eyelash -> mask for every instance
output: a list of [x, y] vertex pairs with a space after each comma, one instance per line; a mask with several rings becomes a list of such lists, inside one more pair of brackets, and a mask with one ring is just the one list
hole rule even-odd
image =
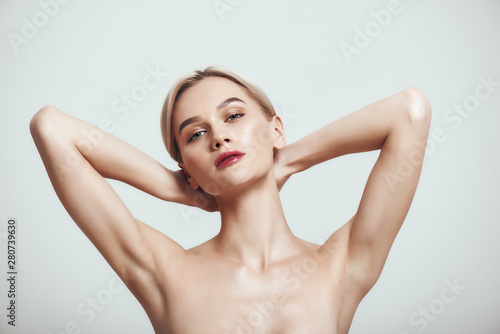
[[[233, 114], [228, 117], [227, 120], [231, 119], [232, 118], [232, 119], [233, 121], [242, 117], [243, 115], [244, 117], [244, 114], [236, 112], [236, 113]], [[235, 118], [233, 118], [232, 117], [234, 116], [239, 116]]]
[[[195, 133], [188, 139], [188, 143], [189, 143], [199, 138], [200, 135], [198, 135], [202, 132], [205, 132], [203, 131], [199, 131]], [[196, 139], [195, 137], [196, 135]]]
[[[225, 120], [227, 121], [234, 122], [238, 120], [240, 118], [244, 116], [244, 114], [239, 112], [236, 112], [232, 114]], [[200, 133], [203, 133], [207, 131], [199, 131], [195, 133], [188, 139], [188, 143], [189, 143], [196, 140], [201, 136]], [[236, 116], [238, 117], [235, 117]], [[233, 118], [234, 117], [236, 118]]]

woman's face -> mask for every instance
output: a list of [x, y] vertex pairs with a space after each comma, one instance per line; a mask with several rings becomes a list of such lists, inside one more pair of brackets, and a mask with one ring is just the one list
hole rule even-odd
[[282, 148], [285, 142], [281, 120], [275, 115], [270, 122], [265, 116], [257, 104], [243, 92], [240, 86], [227, 79], [216, 77], [210, 77], [204, 79], [184, 92], [177, 102], [173, 114], [173, 131], [184, 163], [179, 164], [188, 175], [188, 180], [193, 188], [201, 187], [208, 193], [216, 196], [230, 189], [235, 190], [252, 182], [257, 182], [271, 173], [274, 179], [273, 164], [274, 148]]

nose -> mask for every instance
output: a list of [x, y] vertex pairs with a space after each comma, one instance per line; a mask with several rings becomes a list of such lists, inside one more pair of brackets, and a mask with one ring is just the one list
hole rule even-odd
[[214, 130], [212, 141], [212, 148], [215, 150], [219, 150], [222, 145], [227, 144], [231, 142], [230, 136], [225, 132], [221, 131], [218, 131], [214, 129], [213, 132]]

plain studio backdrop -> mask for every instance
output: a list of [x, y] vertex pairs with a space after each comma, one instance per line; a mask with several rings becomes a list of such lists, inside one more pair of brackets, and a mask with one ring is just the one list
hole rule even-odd
[[[36, 111], [48, 104], [105, 129], [148, 154], [170, 168], [177, 169], [164, 148], [160, 135], [159, 116], [164, 98], [174, 80], [188, 71], [219, 64], [248, 76], [265, 90], [283, 119], [289, 143], [351, 112], [412, 85], [422, 90], [432, 103], [433, 116], [423, 171], [411, 209], [394, 244], [379, 281], [358, 307], [350, 333], [425, 333], [500, 333], [500, 242], [500, 187], [498, 146], [500, 142], [500, 1], [463, 1], [387, 0], [367, 1], [277, 1], [211, 0], [83, 1], [0, 1], [0, 174], [1, 186], [0, 215], [0, 333], [154, 333], [144, 310], [65, 211], [54, 192], [29, 132], [29, 121]], [[281, 192], [286, 217], [295, 235], [320, 244], [355, 213], [367, 178], [379, 152], [371, 152], [337, 158], [291, 178]], [[110, 181], [135, 217], [141, 219], [189, 249], [219, 232], [218, 214], [161, 201], [121, 183]], [[7, 238], [7, 224], [10, 217], [16, 218], [16, 327], [8, 325]]]

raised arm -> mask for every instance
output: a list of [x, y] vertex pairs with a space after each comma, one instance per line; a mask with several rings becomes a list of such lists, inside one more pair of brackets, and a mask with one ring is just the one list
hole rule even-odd
[[[148, 193], [165, 200], [188, 204], [193, 204], [196, 192], [190, 188], [181, 172], [172, 172], [145, 154], [112, 135], [103, 131], [92, 125], [62, 112], [53, 106], [46, 106], [33, 116], [30, 126], [31, 132], [55, 191], [64, 206], [72, 218], [122, 279], [129, 284], [138, 276], [155, 272], [157, 254], [180, 254], [185, 250], [172, 240], [145, 224], [135, 219], [109, 184], [104, 178], [120, 180]], [[202, 201], [200, 196], [199, 204], [207, 203]]]
[[283, 149], [280, 159], [282, 167], [288, 175], [305, 170], [318, 163], [346, 154], [381, 149], [380, 154], [369, 177], [357, 211], [351, 220], [341, 229], [340, 233], [334, 233], [325, 244], [326, 248], [342, 242], [340, 238], [347, 240], [348, 268], [349, 279], [357, 284], [359, 291], [366, 293], [375, 283], [379, 276], [393, 242], [407, 214], [419, 180], [431, 118], [431, 110], [429, 102], [421, 92], [414, 88], [408, 88], [401, 92], [365, 107], [331, 123]]

